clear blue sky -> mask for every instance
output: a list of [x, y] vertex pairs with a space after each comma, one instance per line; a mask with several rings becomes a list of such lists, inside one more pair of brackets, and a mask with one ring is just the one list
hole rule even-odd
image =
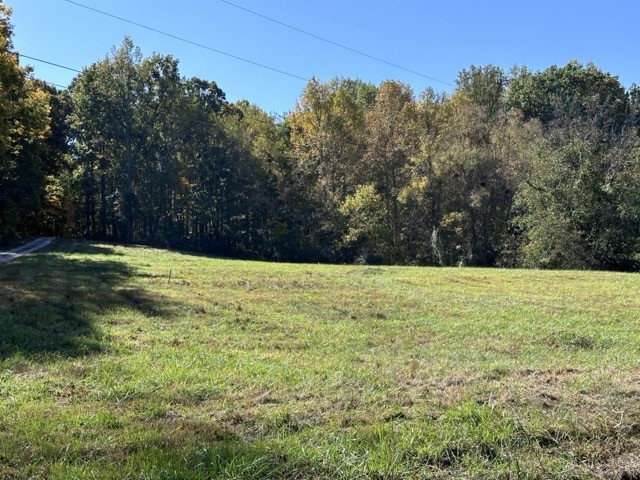
[[[636, 0], [584, 1], [542, 0], [525, 2], [461, 0], [455, 2], [424, 0], [367, 1], [363, 0], [230, 0], [237, 4], [353, 48], [449, 83], [454, 83], [459, 71], [472, 65], [495, 64], [507, 70], [516, 63], [537, 70], [574, 59], [584, 63], [592, 61], [602, 69], [618, 76], [626, 87], [640, 82], [640, 2]], [[232, 101], [246, 99], [273, 113], [281, 113], [291, 110], [305, 85], [304, 81], [256, 67], [89, 11], [62, 0], [4, 0], [13, 10], [14, 46], [21, 53], [80, 69], [102, 58], [128, 34], [147, 56], [154, 52], [170, 54], [179, 59], [182, 74], [216, 81]], [[452, 91], [451, 87], [343, 50], [254, 16], [218, 0], [167, 1], [163, 0], [76, 0], [82, 3], [220, 50], [307, 78], [315, 76], [325, 81], [337, 76], [357, 78], [377, 84], [386, 79], [396, 79], [409, 83], [417, 95], [428, 85], [439, 91]], [[50, 82], [67, 85], [75, 73], [22, 59], [35, 67], [36, 76]]]

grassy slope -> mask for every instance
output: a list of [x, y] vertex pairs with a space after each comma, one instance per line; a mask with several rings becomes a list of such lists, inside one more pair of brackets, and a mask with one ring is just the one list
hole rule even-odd
[[548, 477], [573, 478], [640, 475], [640, 315], [639, 276], [635, 274], [279, 264], [225, 260], [145, 248], [61, 241], [53, 249], [0, 266], [0, 478], [43, 476], [54, 478], [242, 478], [284, 476], [305, 478]]

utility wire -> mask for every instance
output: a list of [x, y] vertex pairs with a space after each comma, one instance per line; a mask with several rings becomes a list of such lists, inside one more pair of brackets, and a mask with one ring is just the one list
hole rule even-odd
[[44, 80], [40, 80], [43, 82], [49, 85], [60, 88], [64, 90], [69, 89], [67, 88], [69, 87], [58, 84], [50, 82]]
[[368, 58], [422, 77], [445, 85], [454, 87], [454, 85], [450, 83], [424, 74], [385, 60], [355, 49], [340, 43], [331, 40], [304, 30], [278, 20], [234, 3], [227, 0], [221, 0], [222, 2], [241, 10], [262, 18], [290, 29], [319, 40]]
[[18, 53], [19, 57], [25, 58], [42, 63], [54, 66], [60, 68], [78, 73], [82, 73], [82, 71], [80, 70], [65, 66], [52, 62], [37, 58]]
[[[75, 72], [82, 73], [80, 70], [75, 69], [51, 62], [33, 57], [18, 53], [18, 58], [26, 58], [38, 62], [54, 66], [63, 69]], [[68, 89], [68, 86], [66, 86], [44, 80], [41, 79], [37, 79], [49, 85], [63, 89]]]
[[232, 54], [211, 47], [155, 28], [97, 9], [72, 0], [65, 0], [69, 3], [92, 11], [133, 25], [153, 32], [191, 45], [195, 46], [247, 63], [304, 81], [309, 81], [309, 79], [292, 73], [288, 72], [257, 62]]

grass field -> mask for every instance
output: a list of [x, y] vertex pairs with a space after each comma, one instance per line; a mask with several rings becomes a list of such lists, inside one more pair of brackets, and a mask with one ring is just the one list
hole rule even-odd
[[460, 478], [640, 478], [640, 275], [615, 273], [284, 264], [228, 260], [141, 247], [58, 240], [50, 249], [0, 266], [0, 478]]

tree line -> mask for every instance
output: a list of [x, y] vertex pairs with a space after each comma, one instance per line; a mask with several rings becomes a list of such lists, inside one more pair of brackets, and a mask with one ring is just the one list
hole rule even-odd
[[570, 63], [538, 71], [518, 67], [506, 72], [495, 66], [473, 66], [460, 72], [452, 95], [428, 89], [416, 96], [408, 85], [392, 80], [376, 85], [348, 78], [308, 82], [292, 112], [277, 118], [246, 101], [229, 102], [216, 82], [181, 76], [176, 58], [157, 54], [145, 58], [130, 39], [78, 74], [68, 89], [58, 90], [37, 79], [21, 65], [11, 43], [10, 11], [0, 4], [0, 239], [45, 233], [189, 249], [246, 258], [299, 261], [637, 270], [640, 262], [640, 87], [624, 88], [617, 78], [591, 64]]

